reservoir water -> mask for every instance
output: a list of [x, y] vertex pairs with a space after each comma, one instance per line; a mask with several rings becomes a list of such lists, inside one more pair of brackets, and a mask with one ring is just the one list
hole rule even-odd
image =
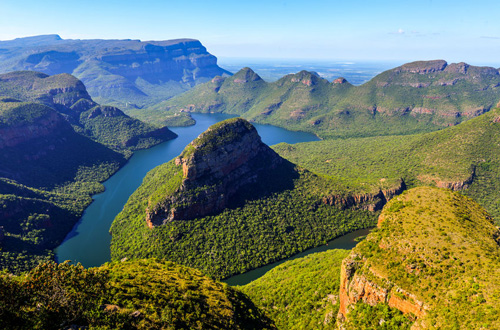
[[[105, 192], [93, 196], [94, 201], [85, 211], [82, 217], [60, 246], [56, 250], [56, 257], [59, 262], [70, 260], [81, 263], [84, 267], [92, 267], [99, 266], [110, 260], [110, 245], [111, 237], [109, 233], [109, 229], [114, 218], [122, 209], [131, 194], [138, 188], [147, 172], [155, 167], [168, 161], [179, 155], [185, 147], [189, 143], [210, 126], [222, 120], [232, 117], [227, 115], [217, 114], [192, 114], [197, 124], [189, 127], [172, 128], [173, 131], [179, 135], [176, 139], [168, 141], [149, 149], [135, 152], [124, 167], [123, 167], [104, 183]], [[294, 143], [319, 140], [315, 135], [302, 132], [295, 132], [269, 125], [255, 125], [264, 143], [271, 145], [283, 142]]]

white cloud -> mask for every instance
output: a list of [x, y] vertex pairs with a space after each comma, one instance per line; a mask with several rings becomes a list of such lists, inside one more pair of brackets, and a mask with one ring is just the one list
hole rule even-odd
[[401, 28], [399, 28], [397, 33], [399, 34], [403, 34], [406, 32]]

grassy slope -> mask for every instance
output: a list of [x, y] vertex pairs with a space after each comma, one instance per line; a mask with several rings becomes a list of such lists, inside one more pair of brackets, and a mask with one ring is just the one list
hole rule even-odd
[[359, 139], [320, 141], [293, 145], [279, 144], [273, 148], [283, 157], [318, 174], [330, 177], [343, 183], [349, 191], [360, 192], [372, 191], [403, 178], [408, 185], [433, 184], [437, 182], [458, 182], [467, 180], [475, 170], [475, 177], [471, 187], [463, 192], [474, 198], [482, 205], [500, 222], [500, 198], [496, 188], [500, 183], [499, 171], [500, 167], [500, 124], [493, 121], [500, 116], [500, 110], [496, 109], [479, 117], [441, 131], [424, 134], [407, 136], [376, 137]]
[[[471, 329], [496, 329], [500, 327], [498, 316], [500, 303], [500, 249], [498, 240], [499, 228], [495, 227], [491, 218], [478, 204], [466, 197], [448, 190], [426, 187], [419, 187], [408, 191], [390, 201], [384, 209], [381, 215], [383, 222], [380, 228], [371, 234], [352, 251], [358, 254], [357, 260], [363, 260], [362, 266], [355, 271], [363, 274], [383, 287], [392, 283], [411, 293], [430, 307], [422, 322], [425, 328], [450, 329], [466, 328]], [[380, 276], [387, 278], [390, 282], [383, 281]]]
[[175, 188], [179, 184], [180, 170], [172, 161], [150, 171], [139, 188], [130, 198], [123, 210], [115, 219], [111, 227], [112, 239], [111, 251], [113, 260], [118, 260], [124, 257], [135, 258], [155, 257], [168, 259], [203, 270], [207, 274], [216, 278], [222, 278], [270, 263], [297, 253], [311, 247], [323, 244], [328, 240], [353, 230], [372, 226], [376, 215], [368, 211], [342, 210], [335, 207], [323, 204], [320, 199], [332, 190], [332, 182], [316, 176], [307, 171], [299, 170], [291, 189], [288, 185], [290, 178], [281, 178], [280, 172], [289, 173], [289, 169], [278, 169], [265, 180], [275, 187], [280, 187], [284, 181], [288, 183], [272, 195], [250, 198], [241, 207], [227, 208], [218, 215], [187, 221], [175, 221], [150, 229], [146, 225], [145, 217], [149, 199], [155, 201], [155, 196], [161, 196]]
[[73, 326], [97, 329], [275, 329], [273, 322], [262, 313], [244, 294], [222, 283], [211, 280], [200, 272], [171, 262], [152, 260], [141, 260], [132, 262], [109, 263], [97, 268], [86, 269], [66, 263], [61, 264], [49, 263], [41, 265], [24, 276], [14, 277], [0, 273], [0, 288], [3, 294], [0, 300], [3, 327], [10, 329], [59, 329]]
[[290, 129], [313, 132], [324, 138], [338, 138], [411, 134], [438, 130], [448, 125], [457, 124], [494, 106], [500, 98], [500, 91], [497, 86], [500, 81], [500, 77], [494, 68], [469, 67], [462, 73], [459, 65], [450, 65], [443, 71], [423, 74], [410, 72], [397, 68], [384, 72], [362, 86], [353, 86], [348, 83], [334, 84], [305, 71], [286, 76], [273, 83], [266, 83], [261, 80], [242, 82], [241, 76], [255, 75], [249, 68], [243, 69], [232, 77], [216, 78], [189, 91], [149, 109], [148, 115], [141, 118], [160, 123], [167, 116], [172, 116], [183, 111], [210, 112], [222, 112], [236, 114], [253, 121], [280, 126]]
[[278, 329], [288, 330], [297, 329], [336, 329], [336, 316], [339, 308], [338, 295], [340, 280], [340, 269], [342, 261], [349, 254], [349, 250], [331, 250], [325, 252], [312, 254], [302, 258], [286, 262], [273, 269], [260, 278], [244, 286], [238, 288], [248, 295], [255, 303], [275, 321]]

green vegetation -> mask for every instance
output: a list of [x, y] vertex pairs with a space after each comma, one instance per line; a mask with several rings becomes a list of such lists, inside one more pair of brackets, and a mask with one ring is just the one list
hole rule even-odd
[[[23, 71], [9, 73], [0, 75], [0, 96], [3, 100], [0, 105], [4, 120], [9, 120], [8, 125], [15, 125], [16, 118], [21, 118], [25, 122], [29, 122], [30, 118], [38, 118], [39, 114], [33, 112], [40, 107], [36, 104], [43, 104], [54, 109], [65, 116], [77, 132], [111, 148], [131, 155], [130, 151], [150, 147], [161, 142], [174, 138], [176, 135], [165, 127], [159, 128], [142, 122], [126, 115], [119, 109], [107, 106], [100, 106], [92, 100], [82, 82], [69, 74], [62, 74], [50, 76], [37, 72]], [[35, 103], [20, 104], [15, 101], [33, 102]]]
[[346, 330], [369, 330], [373, 329], [380, 330], [409, 330], [413, 322], [400, 311], [383, 304], [378, 304], [374, 306], [364, 303], [358, 302], [349, 314], [349, 320], [345, 326]]
[[[288, 129], [312, 132], [325, 139], [413, 134], [439, 130], [447, 126], [457, 124], [487, 111], [496, 105], [500, 98], [499, 77], [497, 70], [493, 68], [469, 66], [463, 63], [446, 65], [445, 61], [431, 61], [410, 63], [382, 73], [361, 86], [354, 86], [346, 82], [331, 83], [311, 72], [304, 71], [286, 76], [273, 83], [266, 83], [249, 68], [245, 68], [233, 76], [224, 78], [218, 77], [189, 91], [150, 108], [146, 120], [155, 123], [162, 123], [166, 116], [179, 115], [182, 111], [203, 112], [220, 112], [239, 115], [251, 121], [284, 127]], [[438, 69], [434, 71], [424, 71], [437, 65]]]
[[392, 186], [402, 178], [408, 186], [433, 185], [458, 189], [467, 188], [463, 193], [475, 199], [491, 213], [500, 222], [500, 196], [497, 188], [500, 184], [500, 123], [496, 121], [500, 116], [500, 110], [496, 109], [456, 126], [437, 132], [407, 136], [375, 137], [369, 138], [312, 142], [293, 145], [279, 144], [273, 148], [283, 157], [317, 174], [326, 176], [341, 183], [349, 192], [364, 193]]
[[[416, 321], [424, 328], [449, 329], [496, 329], [500, 327], [498, 316], [500, 312], [500, 249], [499, 242], [500, 232], [486, 211], [475, 202], [464, 196], [449, 190], [426, 187], [419, 187], [407, 191], [389, 202], [380, 215], [381, 226], [353, 249], [352, 255], [359, 262], [355, 274], [361, 274], [381, 287], [389, 289], [396, 286], [412, 294], [411, 299], [424, 302], [426, 313]], [[351, 313], [346, 316], [350, 319]]]
[[117, 108], [102, 106], [96, 106], [80, 114], [80, 123], [83, 134], [90, 137], [94, 140], [116, 150], [129, 149], [134, 150], [148, 148], [169, 139], [175, 138], [176, 134], [172, 132], [165, 127], [162, 131], [157, 128], [126, 115]]
[[173, 114], [167, 112], [162, 116], [158, 114], [158, 110], [151, 108], [145, 109], [137, 109], [127, 110], [126, 113], [130, 116], [152, 125], [174, 127], [181, 127], [194, 125], [197, 122], [191, 117], [190, 113], [186, 112], [175, 113]]
[[15, 276], [0, 273], [0, 310], [2, 314], [2, 327], [6, 329], [50, 329], [73, 328], [110, 329], [275, 329], [273, 322], [268, 318], [242, 293], [222, 283], [213, 281], [196, 270], [181, 266], [171, 262], [152, 260], [141, 260], [132, 262], [109, 263], [97, 268], [85, 269], [80, 265], [44, 263], [22, 276]]
[[213, 277], [220, 279], [288, 257], [309, 248], [323, 244], [336, 237], [354, 230], [374, 226], [376, 213], [359, 210], [344, 210], [322, 203], [322, 197], [331, 192], [333, 183], [304, 170], [297, 169], [297, 177], [293, 178], [290, 186], [290, 168], [281, 167], [272, 172], [262, 181], [276, 190], [272, 194], [262, 196], [255, 193], [267, 189], [257, 186], [248, 188], [247, 199], [215, 215], [187, 221], [177, 220], [149, 229], [146, 224], [146, 209], [151, 198], [155, 199], [156, 191], [167, 192], [178, 185], [179, 169], [172, 161], [150, 171], [144, 179], [143, 183], [129, 199], [123, 210], [115, 219], [111, 227], [112, 239], [111, 248], [112, 260], [119, 260], [124, 257], [131, 258], [147, 258], [152, 257], [163, 258], [196, 268]]
[[346, 250], [331, 250], [309, 255], [303, 258], [288, 261], [274, 268], [258, 279], [242, 287], [238, 287], [251, 298], [253, 302], [275, 321], [277, 327], [284, 330], [303, 329], [337, 329], [336, 318], [339, 306], [338, 298], [340, 275], [340, 269], [342, 261], [350, 252]]
[[0, 73], [18, 70], [36, 70], [51, 75], [65, 73], [73, 75], [84, 82], [93, 98], [101, 104], [113, 105], [125, 109], [137, 109], [157, 103], [188, 90], [194, 85], [208, 81], [217, 75], [231, 75], [217, 65], [217, 60], [199, 41], [191, 39], [181, 39], [161, 41], [117, 40], [65, 40], [56, 35], [21, 38], [11, 41], [0, 41]]
[[91, 100], [82, 83], [73, 76], [66, 74], [51, 76], [36, 72], [24, 71], [0, 75], [0, 224], [3, 238], [0, 242], [0, 267], [16, 273], [30, 269], [39, 263], [53, 258], [52, 250], [59, 245], [91, 201], [91, 195], [103, 191], [103, 187], [100, 183], [108, 178], [122, 166], [135, 149], [148, 147], [174, 137], [174, 133], [165, 128], [159, 129], [126, 116], [119, 109], [99, 106]]

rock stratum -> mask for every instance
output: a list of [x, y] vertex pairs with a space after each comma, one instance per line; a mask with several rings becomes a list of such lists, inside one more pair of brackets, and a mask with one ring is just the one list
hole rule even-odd
[[379, 217], [377, 229], [358, 245], [342, 263], [339, 298], [340, 306], [338, 317], [343, 328], [350, 329], [354, 327], [350, 318], [365, 304], [372, 305], [385, 304], [404, 313], [412, 323], [411, 329], [428, 329], [432, 328], [447, 329], [461, 328], [474, 329], [496, 329], [500, 327], [498, 316], [499, 310], [500, 228], [495, 226], [490, 216], [477, 203], [455, 192], [439, 188], [422, 187], [409, 190], [388, 203]]
[[85, 83], [91, 95], [101, 103], [113, 103], [119, 106], [132, 108], [165, 99], [186, 90], [199, 83], [208, 81], [218, 75], [231, 75], [218, 66], [216, 57], [207, 52], [206, 48], [196, 39], [182, 39], [159, 41], [121, 40], [79, 40], [63, 39], [56, 35], [45, 35], [0, 42], [0, 72], [27, 70], [37, 71], [52, 75], [64, 73], [72, 74]]
[[238, 118], [224, 121], [211, 127], [191, 143], [175, 161], [175, 166], [182, 169], [182, 180], [178, 188], [169, 196], [157, 204], [149, 203], [146, 220], [149, 227], [157, 226], [173, 220], [188, 220], [214, 214], [231, 205], [233, 200], [243, 195], [242, 190], [247, 189], [260, 180], [266, 172], [272, 171], [285, 161], [266, 145], [262, 141], [255, 128], [244, 119]]
[[465, 63], [448, 63], [442, 60], [409, 63], [381, 73], [362, 86], [354, 86], [341, 78], [330, 82], [313, 72], [303, 71], [285, 76], [275, 82], [267, 83], [248, 67], [230, 77], [218, 77], [187, 92], [166, 101], [154, 108], [159, 121], [166, 114], [185, 112], [217, 112], [237, 114], [251, 121], [281, 126], [290, 129], [313, 132], [324, 138], [339, 138], [410, 134], [433, 131], [454, 125], [487, 112], [495, 106], [500, 99], [500, 76], [497, 68], [472, 66]]

